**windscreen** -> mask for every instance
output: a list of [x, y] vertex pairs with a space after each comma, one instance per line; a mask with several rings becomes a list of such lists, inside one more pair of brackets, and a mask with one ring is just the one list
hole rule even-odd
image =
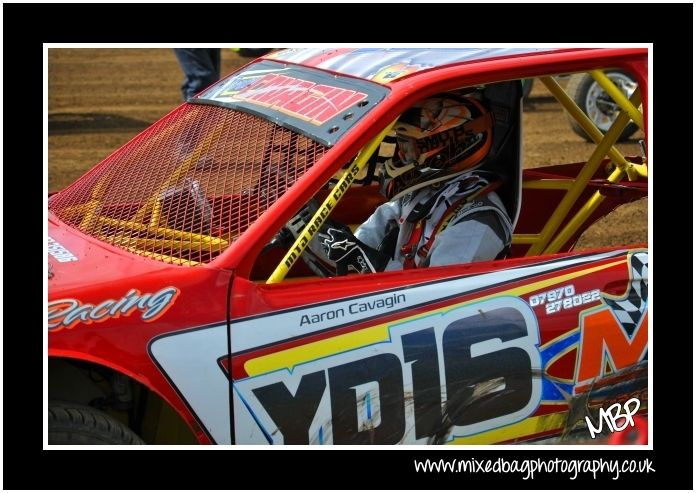
[[254, 115], [225, 107], [196, 104], [184, 104], [151, 126], [93, 168], [69, 187], [49, 199], [49, 209], [61, 220], [85, 233], [122, 249], [164, 262], [180, 265], [194, 265], [211, 261], [228, 247], [310, 168], [324, 155], [327, 147], [295, 131]]

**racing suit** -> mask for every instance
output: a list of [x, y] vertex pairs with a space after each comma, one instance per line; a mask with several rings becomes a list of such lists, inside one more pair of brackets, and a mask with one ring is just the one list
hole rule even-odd
[[512, 225], [501, 199], [492, 189], [500, 182], [489, 181], [474, 171], [435, 186], [426, 187], [381, 205], [353, 234], [344, 226], [337, 225], [329, 220], [323, 230], [308, 244], [309, 254], [302, 257], [317, 272], [317, 262], [308, 257], [312, 255], [321, 259], [323, 263], [335, 266], [339, 275], [352, 271], [364, 273], [453, 264], [495, 259], [506, 252], [512, 238]]
[[386, 233], [393, 227], [399, 227], [395, 249], [384, 270], [388, 271], [415, 267], [438, 266], [494, 259], [508, 247], [511, 241], [512, 224], [499, 197], [495, 192], [484, 193], [489, 181], [471, 172], [436, 188], [425, 188], [382, 205], [354, 232], [357, 239], [377, 250]]

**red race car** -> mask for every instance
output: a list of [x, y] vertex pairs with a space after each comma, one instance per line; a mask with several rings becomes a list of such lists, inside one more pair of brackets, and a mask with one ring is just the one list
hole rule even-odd
[[[167, 114], [62, 191], [48, 198], [48, 443], [355, 444], [461, 444], [578, 441], [597, 443], [596, 430], [617, 431], [637, 414], [648, 414], [648, 244], [574, 250], [583, 231], [616, 207], [647, 196], [648, 49], [636, 48], [585, 49], [287, 49], [255, 60]], [[360, 244], [351, 234], [388, 200], [384, 193], [397, 178], [438, 176], [439, 151], [462, 138], [476, 147], [486, 137], [486, 150], [476, 160], [477, 174], [487, 177], [509, 219], [509, 245], [493, 258], [436, 265], [412, 260], [436, 245], [431, 242], [392, 246], [389, 261], [403, 268], [378, 268], [374, 257], [355, 255], [341, 263]], [[522, 159], [522, 79], [538, 78], [595, 144], [585, 161], [530, 168]], [[589, 73], [621, 110], [605, 134], [569, 98], [555, 75]], [[452, 111], [445, 122], [427, 101], [465, 100], [488, 111], [471, 126], [460, 125]], [[643, 131], [642, 151], [627, 156], [614, 145], [628, 124]], [[417, 108], [433, 133], [400, 140], [401, 123]], [[603, 71], [630, 72], [637, 89], [627, 97]], [[407, 169], [394, 164], [406, 162], [411, 151], [429, 156]], [[443, 220], [429, 235], [442, 235], [451, 219]], [[465, 207], [476, 207], [481, 195], [468, 195]], [[311, 252], [317, 242], [325, 246], [324, 256]], [[451, 218], [461, 210], [453, 206], [444, 217]], [[400, 195], [416, 193], [402, 186]]]

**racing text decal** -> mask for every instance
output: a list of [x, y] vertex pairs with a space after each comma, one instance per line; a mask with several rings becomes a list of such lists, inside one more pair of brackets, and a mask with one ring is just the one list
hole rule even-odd
[[79, 259], [65, 247], [54, 239], [48, 235], [48, 247], [47, 245], [48, 254], [56, 260], [61, 263], [75, 261]]
[[570, 284], [565, 286], [534, 295], [529, 298], [529, 302], [532, 307], [544, 305], [546, 314], [558, 313], [562, 310], [576, 307], [594, 302], [600, 300], [600, 289], [595, 289], [582, 293], [576, 294], [574, 285]]
[[353, 105], [366, 98], [367, 94], [353, 90], [321, 84], [279, 74], [269, 74], [244, 88], [235, 95], [236, 99], [268, 107], [298, 117], [315, 125], [321, 125]]
[[170, 286], [162, 289], [155, 293], [146, 293], [142, 294], [136, 289], [129, 290], [124, 296], [117, 300], [109, 299], [97, 304], [83, 303], [75, 299], [60, 299], [49, 302], [48, 307], [48, 331], [57, 332], [65, 328], [70, 329], [80, 322], [87, 324], [104, 322], [109, 319], [124, 316], [129, 316], [136, 310], [141, 311], [141, 318], [143, 322], [151, 322], [162, 316], [173, 304], [179, 294], [180, 289]]
[[582, 392], [592, 380], [637, 364], [646, 356], [648, 348], [647, 300], [648, 296], [648, 257], [646, 252], [630, 254], [628, 284], [625, 296], [617, 297], [603, 295], [604, 307], [596, 311], [592, 310], [583, 316], [580, 323], [581, 329], [580, 350], [576, 378], [576, 393]]
[[306, 136], [326, 146], [332, 146], [388, 95], [389, 88], [363, 79], [347, 77], [310, 68], [264, 59], [252, 63], [246, 68], [216, 83], [191, 100], [195, 104], [213, 104], [253, 114]]
[[[566, 402], [566, 396], [585, 393], [607, 377], [645, 362], [648, 349], [648, 266], [647, 253], [638, 251], [628, 254], [628, 271], [626, 292], [620, 296], [613, 296], [600, 292], [600, 304], [582, 311], [579, 315], [578, 328], [569, 331], [540, 348], [545, 373], [543, 402]], [[562, 287], [529, 297], [530, 306], [537, 307], [546, 304], [546, 313], [556, 313], [556, 303], [559, 309], [571, 308], [578, 300], [577, 306], [585, 305], [585, 300], [594, 301], [596, 290], [587, 291], [578, 296], [571, 285]], [[568, 356], [573, 359], [574, 373], [568, 378], [559, 378], [552, 368], [557, 360]], [[549, 310], [553, 303], [554, 308]]]
[[297, 365], [291, 372], [287, 368], [234, 382], [237, 393], [270, 443], [299, 444], [395, 444], [404, 442], [439, 443], [517, 422], [534, 413], [541, 399], [541, 379], [534, 376], [540, 368], [538, 328], [532, 310], [517, 298], [503, 297], [389, 325], [389, 340]]

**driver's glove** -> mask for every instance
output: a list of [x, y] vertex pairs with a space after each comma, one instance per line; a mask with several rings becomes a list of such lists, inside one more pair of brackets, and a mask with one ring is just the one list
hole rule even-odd
[[318, 233], [321, 244], [328, 259], [336, 264], [337, 275], [345, 275], [350, 272], [365, 273], [383, 272], [389, 260], [389, 256], [365, 244], [353, 235], [347, 227], [328, 227], [327, 231]]

